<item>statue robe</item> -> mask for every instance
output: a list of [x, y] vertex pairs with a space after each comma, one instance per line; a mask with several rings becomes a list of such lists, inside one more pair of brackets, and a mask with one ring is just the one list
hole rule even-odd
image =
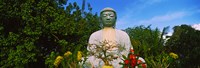
[[[122, 55], [123, 55], [127, 56], [129, 52], [131, 47], [132, 47], [130, 40], [130, 39], [127, 33], [123, 31], [115, 29], [114, 30], [113, 28], [114, 32], [113, 31], [109, 32], [110, 31], [106, 32], [106, 31], [102, 29], [102, 30], [97, 31], [92, 34], [91, 35], [89, 39], [89, 44], [93, 44], [100, 45], [103, 43], [100, 43], [106, 40], [108, 41], [112, 41], [111, 43], [111, 45], [113, 41], [114, 44], [120, 44], [115, 46], [120, 47], [124, 47], [122, 48], [116, 48], [110, 49], [112, 53], [114, 53], [115, 56], [118, 56], [118, 58], [113, 60], [114, 61], [109, 62], [115, 67], [113, 68], [120, 68], [123, 66], [118, 63], [123, 62], [122, 58], [123, 60]], [[105, 64], [104, 63], [101, 59], [94, 57], [96, 56], [90, 55], [92, 56], [88, 56], [88, 58], [86, 62], [87, 62], [91, 63], [93, 67], [98, 68], [103, 68], [101, 67]], [[96, 47], [89, 47], [88, 45], [87, 50], [90, 51], [96, 51], [95, 48]], [[99, 52], [94, 52], [97, 54], [99, 54]]]

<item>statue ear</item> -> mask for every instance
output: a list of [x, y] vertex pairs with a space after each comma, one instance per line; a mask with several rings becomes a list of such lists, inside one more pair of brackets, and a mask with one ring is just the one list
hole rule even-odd
[[116, 21], [117, 20], [117, 16], [116, 12], [114, 12], [115, 16]]
[[100, 16], [99, 20], [100, 24], [100, 27], [103, 28], [103, 24], [101, 16]]

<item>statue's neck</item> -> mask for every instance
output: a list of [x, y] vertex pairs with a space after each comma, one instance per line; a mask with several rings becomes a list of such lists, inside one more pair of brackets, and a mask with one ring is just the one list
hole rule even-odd
[[112, 27], [104, 27], [103, 30], [106, 31], [110, 30], [114, 30], [114, 28]]
[[114, 28], [112, 27], [104, 27], [103, 30], [103, 40], [111, 41], [115, 42], [116, 38], [116, 33]]

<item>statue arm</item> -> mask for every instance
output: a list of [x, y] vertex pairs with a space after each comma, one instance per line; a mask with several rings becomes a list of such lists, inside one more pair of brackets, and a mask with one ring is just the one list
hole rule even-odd
[[97, 37], [95, 33], [91, 34], [91, 35], [89, 39], [87, 48], [89, 55], [87, 56], [88, 60], [87, 58], [86, 63], [90, 64], [92, 65], [88, 67], [90, 68], [97, 68], [99, 65], [100, 61], [101, 60], [97, 58], [93, 55], [97, 52], [96, 51], [95, 49], [97, 44], [98, 44], [97, 41]]
[[121, 54], [127, 56], [129, 52], [132, 47], [131, 43], [130, 38], [126, 32], [124, 32], [123, 43], [124, 44], [122, 44], [125, 49], [123, 50]]
[[99, 44], [100, 41], [99, 36], [96, 32], [92, 34], [90, 35], [92, 36], [90, 36], [88, 44], [87, 49], [90, 54], [96, 53], [96, 49], [100, 43]]
[[87, 50], [90, 51], [94, 49], [95, 47], [92, 45], [95, 44], [95, 40], [94, 42], [95, 38], [93, 35], [94, 34], [92, 34], [89, 39], [88, 46], [87, 45]]

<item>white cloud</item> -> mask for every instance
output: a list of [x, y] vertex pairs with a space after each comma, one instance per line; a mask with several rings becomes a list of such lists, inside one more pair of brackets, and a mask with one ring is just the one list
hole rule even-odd
[[155, 16], [150, 19], [146, 20], [139, 21], [139, 23], [144, 24], [149, 24], [158, 23], [170, 21], [184, 17], [186, 14], [186, 12], [174, 12], [174, 13], [162, 15], [160, 16]]
[[[154, 16], [148, 19], [144, 20], [145, 19], [141, 20], [136, 20], [135, 18], [131, 17], [131, 14], [128, 15], [123, 17], [124, 18], [119, 19], [117, 23], [117, 27], [122, 28], [122, 29], [132, 26], [133, 28], [133, 25], [147, 25], [145, 26], [150, 25], [157, 27], [160, 27], [160, 29], [169, 25], [173, 25], [171, 26], [175, 25], [180, 24], [180, 22], [179, 22], [175, 23], [175, 21], [184, 17], [189, 14], [185, 13], [187, 12], [179, 11], [179, 12], [167, 13], [163, 15], [160, 15]], [[184, 22], [181, 22], [181, 24], [182, 23]], [[133, 23], [135, 24], [132, 24]]]
[[195, 24], [191, 26], [193, 27], [191, 28], [197, 29], [195, 30], [200, 30], [200, 24]]
[[154, 4], [160, 3], [166, 0], [135, 0], [137, 1], [132, 1], [132, 4], [129, 4], [122, 13], [121, 12], [119, 16], [118, 14], [119, 18], [118, 16], [117, 27], [118, 27], [122, 29], [127, 28], [127, 26], [132, 26], [131, 22], [132, 23], [135, 23], [135, 25], [139, 25], [138, 20], [134, 19], [137, 17], [134, 17], [139, 15], [137, 14], [142, 14], [140, 13], [146, 10], [143, 10]]
[[[159, 9], [153, 9], [147, 13], [145, 12], [149, 10], [145, 10], [147, 9], [150, 9], [158, 4], [159, 5], [165, 3], [163, 2], [168, 2], [165, 0], [136, 0], [138, 1], [133, 1], [133, 3], [126, 7], [124, 11], [121, 12], [119, 16], [118, 14], [117, 27], [117, 28], [124, 29], [128, 27], [133, 27], [139, 25], [143, 25], [147, 26], [148, 25], [152, 25], [154, 27], [162, 28], [168, 26], [173, 27], [174, 25], [185, 24], [190, 24], [186, 22], [189, 22], [187, 18], [193, 15], [195, 15], [200, 12], [200, 10], [197, 10], [196, 7], [194, 12], [194, 9], [189, 9], [191, 10], [185, 9], [183, 8], [182, 10], [178, 9], [168, 10], [164, 10], [161, 12], [160, 13]], [[158, 14], [155, 13], [159, 12], [158, 13]], [[149, 15], [144, 15], [147, 14]], [[194, 13], [195, 12], [197, 13]]]

